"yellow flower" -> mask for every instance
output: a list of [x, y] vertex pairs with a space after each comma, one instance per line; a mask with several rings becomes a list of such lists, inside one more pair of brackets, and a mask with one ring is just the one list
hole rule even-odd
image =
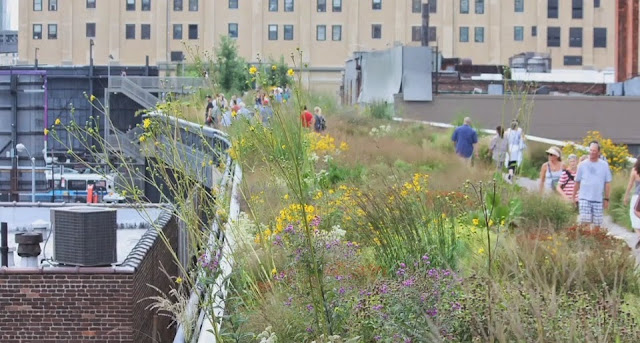
[[44, 134], [45, 136], [49, 134], [49, 130], [46, 128], [44, 128]]
[[252, 76], [253, 75], [257, 72], [257, 68], [255, 66], [251, 66], [249, 70], [249, 72]]
[[446, 213], [442, 213], [441, 215], [442, 219], [446, 219], [447, 217]]
[[277, 273], [277, 269], [275, 267], [271, 270], [271, 274], [273, 275], [276, 275]]
[[494, 223], [493, 220], [490, 219], [489, 222], [489, 226], [492, 227]]
[[150, 127], [151, 125], [151, 119], [147, 118], [143, 120], [143, 128], [146, 129]]
[[276, 65], [272, 65], [271, 69], [274, 71], [277, 70], [277, 66]]
[[345, 142], [341, 142], [339, 149], [342, 151], [347, 151], [349, 148], [348, 144]]
[[184, 280], [180, 277], [177, 277], [175, 281], [177, 284], [182, 284]]
[[294, 76], [295, 73], [294, 73], [293, 69], [289, 69], [287, 72], [287, 75], [290, 76]]
[[90, 96], [90, 101], [92, 102], [97, 98], [93, 95]]
[[281, 147], [283, 150], [286, 149], [286, 145], [283, 144]]
[[475, 218], [472, 220], [474, 226], [480, 225], [479, 224], [479, 219]]
[[285, 99], [283, 99], [283, 103], [287, 103], [287, 100]]
[[235, 118], [237, 116], [237, 112], [236, 111], [232, 111], [231, 114], [232, 118]]
[[478, 250], [478, 254], [483, 255], [485, 251], [483, 248], [481, 248]]
[[61, 123], [61, 121], [58, 117], [55, 121], [55, 125], [60, 125]]
[[503, 220], [505, 219], [501, 220], [500, 225], [503, 226], [505, 225], [505, 220]]
[[289, 195], [287, 194], [285, 194], [283, 198], [286, 200], [290, 199], [289, 198]]
[[143, 135], [139, 137], [139, 142], [141, 142], [141, 143], [145, 141], [146, 140], [146, 136]]

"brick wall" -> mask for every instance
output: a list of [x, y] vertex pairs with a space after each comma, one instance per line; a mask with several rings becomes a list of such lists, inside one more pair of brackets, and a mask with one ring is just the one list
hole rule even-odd
[[[68, 341], [73, 342], [151, 342], [154, 312], [145, 309], [150, 302], [142, 300], [153, 294], [148, 284], [154, 284], [165, 292], [169, 290], [169, 280], [159, 269], [161, 262], [171, 275], [177, 275], [177, 268], [162, 239], [158, 237], [140, 263], [135, 273], [120, 271], [116, 272], [113, 268], [64, 268], [32, 269], [0, 268], [0, 342], [33, 343], [41, 343]], [[171, 342], [175, 334], [175, 328], [166, 328], [169, 324], [168, 318], [159, 315], [156, 322], [157, 342]], [[173, 246], [177, 246], [177, 223], [173, 217], [164, 228]]]

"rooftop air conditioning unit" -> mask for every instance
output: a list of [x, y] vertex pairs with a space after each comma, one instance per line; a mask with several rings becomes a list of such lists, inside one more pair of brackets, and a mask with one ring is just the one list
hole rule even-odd
[[54, 235], [54, 260], [61, 264], [77, 266], [107, 266], [117, 262], [117, 251], [116, 240], [117, 218], [115, 209], [110, 209], [87, 207], [72, 207], [66, 208], [52, 209], [50, 214]]

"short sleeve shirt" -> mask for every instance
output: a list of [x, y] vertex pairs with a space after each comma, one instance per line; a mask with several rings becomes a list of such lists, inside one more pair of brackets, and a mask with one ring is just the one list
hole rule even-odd
[[602, 202], [603, 200], [605, 184], [611, 182], [612, 176], [608, 163], [605, 161], [600, 159], [595, 162], [588, 160], [583, 161], [578, 167], [578, 169], [575, 181], [580, 183], [580, 188], [579, 199], [595, 202]]
[[468, 125], [463, 125], [457, 128], [456, 128], [453, 134], [452, 139], [455, 143], [455, 150], [457, 154], [463, 157], [468, 158], [472, 156], [473, 152], [473, 144], [476, 144], [478, 141], [477, 132], [472, 128]]

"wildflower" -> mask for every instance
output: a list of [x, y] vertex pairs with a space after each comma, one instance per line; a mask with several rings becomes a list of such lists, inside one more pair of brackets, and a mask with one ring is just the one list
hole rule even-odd
[[339, 149], [342, 151], [347, 151], [349, 148], [348, 144], [345, 142], [341, 142]]
[[258, 69], [254, 66], [251, 66], [249, 70], [249, 73], [252, 75], [256, 74], [257, 70]]
[[90, 100], [92, 103], [95, 99], [96, 101], [96, 97], [93, 95], [90, 96]]
[[293, 69], [289, 69], [287, 72], [287, 75], [292, 77], [292, 75], [293, 77], [295, 73], [294, 73]]
[[44, 134], [45, 136], [49, 134], [49, 131], [46, 127], [44, 130]]
[[384, 306], [382, 305], [375, 305], [371, 308], [375, 311], [379, 311], [382, 310]]
[[287, 194], [286, 194], [282, 197], [286, 200], [290, 199], [289, 198], [289, 195]]
[[148, 129], [151, 125], [151, 119], [149, 118], [147, 118], [143, 120], [143, 127], [144, 129]]
[[139, 137], [139, 142], [145, 142], [146, 138], [147, 137], [143, 135]]
[[272, 65], [271, 69], [274, 71], [277, 70], [277, 66], [276, 65]]
[[237, 112], [236, 111], [232, 111], [231, 114], [232, 118], [236, 118], [237, 114]]
[[177, 284], [181, 284], [183, 283], [183, 279], [181, 277], [177, 277], [175, 281]]
[[475, 218], [472, 220], [474, 226], [478, 226], [479, 224], [479, 219]]
[[312, 306], [314, 305], [308, 304], [306, 307], [308, 311], [311, 311], [309, 312], [313, 311], [314, 307]]
[[61, 120], [58, 118], [57, 118], [54, 123], [56, 125], [60, 125], [61, 124]]
[[446, 213], [442, 213], [441, 215], [442, 219], [446, 219], [447, 217]]
[[478, 250], [478, 254], [483, 255], [485, 251], [483, 248], [481, 248]]
[[494, 223], [493, 220], [489, 220], [489, 226], [492, 227]]
[[271, 270], [271, 274], [275, 276], [277, 273], [277, 269], [275, 267]]
[[283, 144], [281, 147], [283, 150], [286, 149], [286, 145]]

